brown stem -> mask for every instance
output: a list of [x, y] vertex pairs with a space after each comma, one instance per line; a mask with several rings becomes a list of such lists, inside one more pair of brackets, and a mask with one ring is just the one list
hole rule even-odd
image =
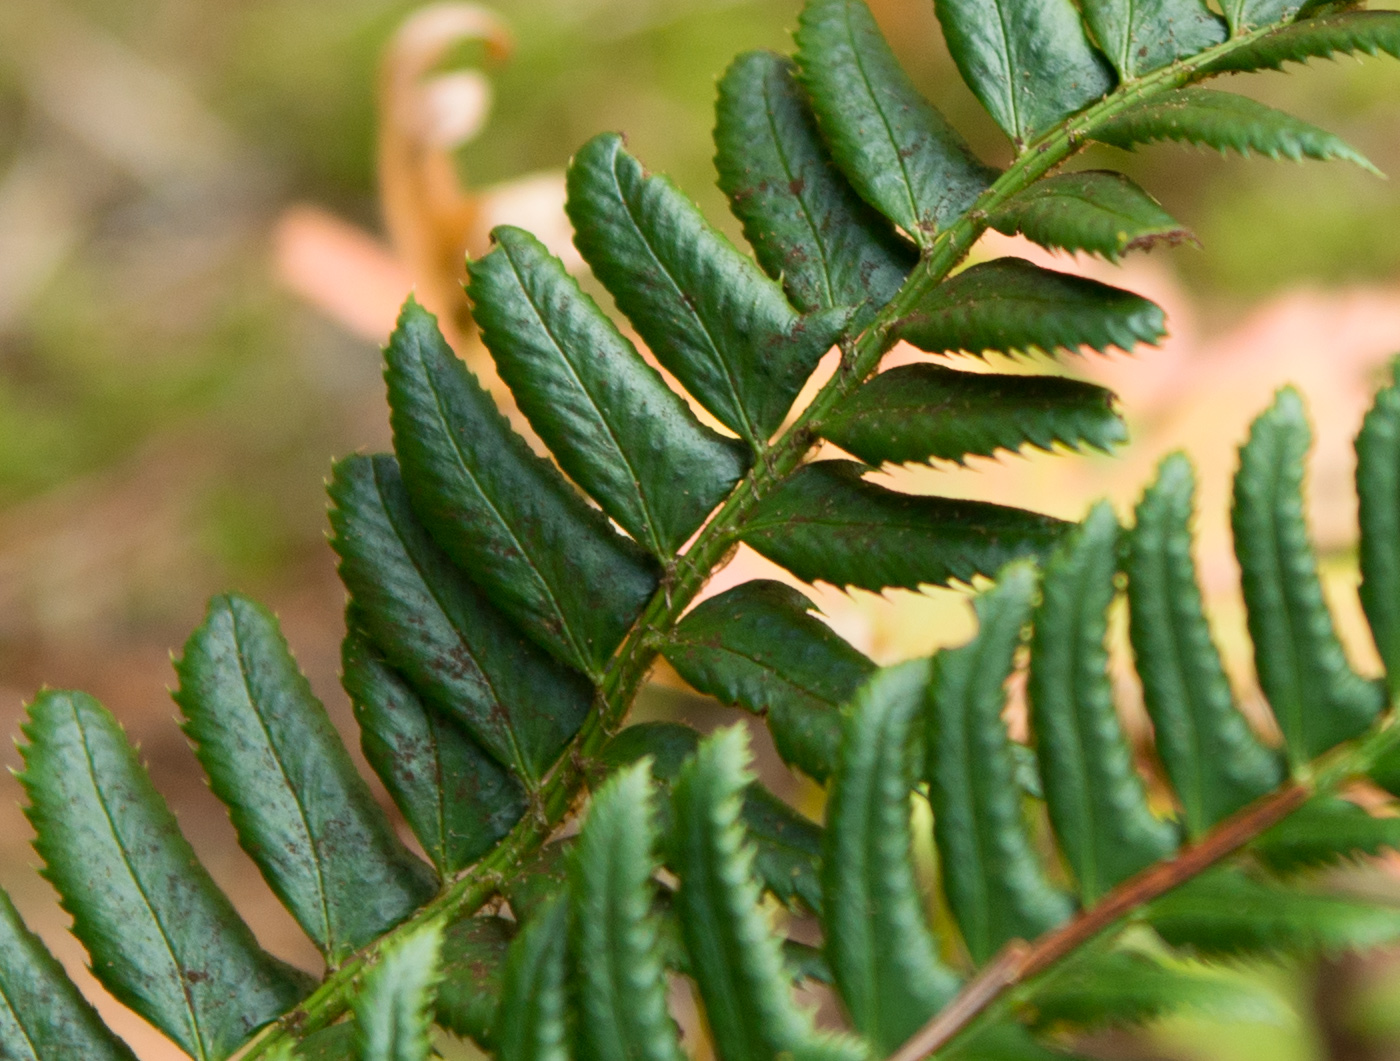
[[1252, 804], [1215, 828], [1199, 842], [1180, 851], [1174, 858], [1158, 862], [1115, 888], [1099, 904], [1033, 943], [1013, 939], [959, 994], [892, 1055], [888, 1061], [920, 1061], [946, 1045], [1011, 988], [1044, 971], [1079, 948], [1127, 914], [1189, 880], [1236, 851], [1296, 810], [1311, 795], [1311, 787], [1293, 782]]

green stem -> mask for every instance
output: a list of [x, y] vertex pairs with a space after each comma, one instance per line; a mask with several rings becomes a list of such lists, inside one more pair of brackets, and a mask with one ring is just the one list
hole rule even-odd
[[283, 1042], [299, 1039], [331, 1024], [348, 1010], [359, 975], [405, 934], [433, 921], [451, 922], [475, 912], [493, 896], [523, 858], [539, 847], [566, 817], [583, 790], [588, 763], [623, 722], [664, 641], [706, 582], [726, 561], [757, 502], [803, 463], [819, 437], [824, 418], [871, 376], [894, 341], [895, 328], [961, 262], [987, 227], [987, 217], [1004, 203], [1057, 168], [1082, 147], [1096, 126], [1147, 98], [1199, 80], [1201, 66], [1277, 27], [1240, 37], [1119, 88], [1098, 103], [1063, 122], [1032, 143], [967, 212], [937, 237], [899, 292], [851, 346], [839, 370], [761, 456], [683, 556], [632, 627], [604, 673], [594, 711], [574, 739], [562, 762], [541, 787], [536, 813], [526, 815], [488, 856], [457, 879], [401, 926], [370, 943], [330, 973], [316, 991], [248, 1048], [241, 1061], [255, 1061]]

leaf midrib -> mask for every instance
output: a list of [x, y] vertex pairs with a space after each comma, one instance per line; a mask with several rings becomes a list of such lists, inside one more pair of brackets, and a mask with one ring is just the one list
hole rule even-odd
[[166, 929], [128, 855], [126, 846], [98, 780], [95, 760], [89, 741], [87, 730], [76, 707], [70, 704], [74, 726], [79, 733], [88, 770], [87, 775], [98, 804], [106, 820], [116, 848], [131, 881], [157, 930], [169, 958], [175, 980], [179, 984], [199, 1061], [207, 1061], [207, 1054], [198, 1015], [179, 961]]

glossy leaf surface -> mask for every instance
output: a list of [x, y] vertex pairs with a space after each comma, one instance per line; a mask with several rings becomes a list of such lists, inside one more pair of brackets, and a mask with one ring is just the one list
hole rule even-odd
[[1109, 504], [1100, 502], [1049, 562], [1042, 585], [1042, 600], [1035, 613], [1028, 692], [1032, 724], [1050, 818], [1061, 849], [1074, 872], [1083, 903], [1089, 906], [1114, 886], [1173, 850], [1175, 845], [1174, 828], [1153, 816], [1114, 707], [1106, 647], [1107, 611], [1114, 598], [1119, 528]]
[[913, 863], [909, 799], [917, 776], [913, 757], [929, 672], [928, 660], [918, 660], [878, 672], [854, 699], [844, 731], [841, 759], [832, 786], [828, 807], [823, 882], [825, 905], [825, 949], [842, 999], [854, 1025], [881, 1055], [890, 1054], [958, 992], [959, 980], [940, 958], [938, 945], [926, 921]]
[[633, 538], [661, 559], [674, 555], [748, 468], [747, 448], [701, 425], [683, 399], [675, 393], [540, 242], [523, 230], [504, 225], [493, 232], [496, 249], [470, 264], [468, 293], [475, 303], [475, 320], [501, 374], [517, 403], [573, 481], [589, 493]]
[[452, 924], [444, 934], [440, 958], [441, 977], [437, 990], [435, 1018], [440, 1025], [460, 1036], [468, 1036], [484, 1048], [491, 1048], [500, 995], [502, 975], [507, 951], [516, 931], [515, 923], [502, 917], [487, 915], [460, 920]]
[[1102, 352], [1114, 346], [1129, 351], [1140, 343], [1157, 343], [1165, 336], [1165, 316], [1159, 307], [1140, 296], [1087, 279], [1037, 267], [1022, 259], [1008, 257], [973, 266], [928, 292], [897, 329], [899, 337], [930, 353], [959, 352], [979, 354], [989, 350], [1009, 353], [1071, 351], [1086, 347]]
[[1195, 837], [1282, 782], [1281, 758], [1263, 746], [1237, 708], [1207, 621], [1192, 554], [1195, 478], [1189, 459], [1179, 453], [1167, 457], [1136, 509], [1136, 526], [1129, 538], [1125, 566], [1129, 578], [1130, 634], [1146, 707], [1153, 723], [1157, 751], [1180, 801], [1188, 835]]
[[342, 680], [360, 727], [362, 751], [426, 852], [444, 879], [471, 864], [502, 838], [526, 810], [526, 797], [521, 785], [451, 718], [426, 706], [363, 633], [358, 632], [352, 608], [351, 628], [342, 645]]
[[1303, 63], [1310, 59], [1359, 52], [1373, 56], [1383, 52], [1400, 59], [1400, 11], [1349, 11], [1306, 18], [1231, 51], [1207, 64], [1204, 69], [1211, 73], [1282, 69], [1285, 62]]
[[715, 134], [718, 181], [764, 269], [771, 277], [780, 278], [794, 306], [805, 312], [841, 306], [865, 306], [863, 318], [888, 301], [900, 287], [917, 260], [913, 246], [895, 232], [891, 223], [861, 199], [832, 161], [790, 60], [770, 52], [756, 51], [740, 55], [720, 81]]
[[37, 935], [27, 929], [7, 893], [0, 889], [0, 1056], [12, 1061], [136, 1061], [130, 1049], [108, 1029]]
[[336, 730], [294, 660], [273, 615], [255, 602], [233, 594], [212, 599], [203, 624], [192, 634], [176, 667], [180, 685], [174, 696], [214, 794], [228, 807], [240, 844], [258, 866], [268, 884], [332, 965], [403, 920], [436, 891], [432, 873], [402, 845], [352, 762]]
[[1092, 253], [1116, 262], [1129, 251], [1151, 247], [1159, 243], [1175, 244], [1194, 239], [1192, 234], [1166, 212], [1158, 201], [1124, 175], [1108, 171], [1082, 171], [1047, 177], [1012, 197], [989, 216], [991, 227], [1007, 235], [1022, 235], [1045, 248]]
[[1333, 134], [1244, 96], [1198, 88], [1184, 88], [1137, 104], [1093, 128], [1091, 138], [1126, 150], [1141, 144], [1169, 140], [1245, 155], [1255, 153], [1274, 159], [1334, 161], [1350, 161], [1371, 172], [1380, 173], [1368, 159]]
[[115, 997], [144, 1017], [198, 1061], [220, 1061], [234, 1052], [255, 1030], [290, 1009], [310, 987], [309, 979], [261, 950], [251, 932], [203, 868], [112, 715], [87, 694], [45, 691], [30, 705], [23, 780], [30, 802], [26, 812], [38, 835], [34, 845], [74, 922], [73, 931], [87, 948], [95, 974]]
[[1108, 63], [1090, 44], [1079, 15], [1071, 0], [935, 0], [935, 6], [950, 52], [970, 88], [1020, 151], [1048, 127], [1103, 96], [1114, 87], [1116, 80]]
[[580, 252], [657, 358], [708, 411], [755, 448], [761, 446], [782, 421], [806, 379], [840, 334], [849, 313], [844, 308], [801, 318], [787, 301], [780, 286], [706, 221], [691, 201], [664, 177], [648, 175], [615, 134], [603, 134], [589, 141], [575, 156], [568, 173], [568, 208]]
[[1086, 21], [1121, 77], [1130, 80], [1179, 60], [1189, 58], [1225, 40], [1228, 34], [1227, 24], [1201, 0], [1084, 0], [1083, 8]]
[[1351, 669], [1338, 639], [1323, 593], [1304, 517], [1303, 482], [1311, 434], [1302, 400], [1292, 387], [1280, 390], [1272, 406], [1254, 421], [1235, 478], [1232, 523], [1258, 680], [1283, 733], [1291, 761], [1296, 767], [1365, 729], [1383, 709], [1385, 698], [1381, 685], [1363, 679]]
[[962, 462], [969, 456], [993, 456], [999, 450], [1018, 451], [1030, 445], [1051, 452], [1056, 443], [1075, 449], [1090, 447], [1106, 451], [1127, 440], [1127, 428], [1115, 407], [1114, 395], [1107, 389], [1063, 377], [964, 372], [932, 364], [914, 364], [890, 368], [864, 385], [823, 421], [822, 436], [874, 467], [886, 463], [927, 463], [935, 459]]
[[1034, 603], [1038, 580], [1033, 565], [1022, 561], [1001, 570], [996, 587], [975, 599], [979, 632], [968, 645], [940, 651], [933, 659], [926, 695], [926, 769], [943, 890], [973, 961], [982, 965], [1011, 939], [1032, 940], [1069, 918], [1074, 910], [1069, 898], [1050, 884], [1028, 835], [1009, 737], [1003, 717], [1008, 682]]
[[335, 465], [331, 484], [333, 547], [340, 557], [340, 573], [367, 631], [395, 669], [406, 678], [431, 708], [462, 722], [468, 733], [500, 762], [526, 779], [537, 779], [584, 720], [593, 692], [583, 676], [555, 660], [518, 630], [444, 554], [414, 514], [394, 460], [386, 456], [354, 456]]
[[970, 581], [975, 574], [991, 575], [1016, 557], [1044, 555], [1054, 546], [1065, 526], [1058, 520], [1021, 510], [979, 502], [900, 494], [862, 480], [863, 467], [847, 461], [823, 461], [803, 467], [761, 502], [742, 536], [755, 549], [804, 580], [876, 590], [892, 587], [910, 588]]
[[385, 353], [395, 448], [414, 510], [444, 551], [479, 584], [486, 595], [527, 633], [564, 662], [597, 675], [656, 586], [658, 569], [639, 547], [613, 530], [602, 513], [590, 507], [550, 462], [536, 456], [502, 416], [488, 394], [444, 341], [433, 317], [410, 298]]
[[720, 700], [766, 716], [780, 756], [821, 782], [832, 769], [840, 736], [840, 709], [875, 668], [873, 663], [812, 614], [812, 602], [795, 589], [772, 581], [751, 581], [701, 603], [680, 622], [662, 654], [693, 687]]
[[1238, 33], [1292, 18], [1305, 4], [1299, 0], [1222, 0], [1222, 6], [1233, 33]]
[[896, 59], [864, 0], [808, 0], [802, 11], [796, 36], [802, 81], [810, 95], [815, 114], [838, 165], [863, 198], [926, 247], [948, 224], [968, 209], [998, 174], [976, 158], [963, 140], [918, 91]]

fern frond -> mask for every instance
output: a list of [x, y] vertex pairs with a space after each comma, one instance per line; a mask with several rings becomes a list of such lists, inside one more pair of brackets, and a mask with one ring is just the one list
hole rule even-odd
[[149, 1021], [197, 1061], [220, 1061], [239, 1047], [253, 1031], [292, 1008], [310, 989], [310, 979], [264, 952], [194, 854], [112, 715], [87, 694], [46, 690], [29, 706], [22, 780], [31, 802], [25, 810], [37, 834], [34, 846], [46, 863], [45, 873], [74, 919], [73, 930], [88, 950], [94, 974], [114, 996]]
[[1150, 73], [1175, 61], [1188, 58], [1223, 42], [1228, 36], [1227, 24], [1201, 0], [1083, 0], [1085, 20], [1121, 78], [1128, 80]]
[[1004, 258], [973, 266], [930, 291], [898, 325], [898, 336], [926, 352], [1013, 353], [1076, 351], [1086, 346], [1102, 353], [1112, 347], [1129, 350], [1141, 343], [1155, 344], [1165, 337], [1165, 316], [1159, 307], [1140, 296], [1080, 277], [1041, 268], [1019, 258]]
[[358, 1061], [428, 1061], [430, 1053], [431, 1006], [442, 940], [442, 931], [439, 925], [430, 925], [397, 941], [395, 945], [367, 975], [354, 1009]]
[[214, 793], [228, 808], [240, 842], [276, 894], [332, 965], [400, 922], [435, 893], [435, 881], [425, 865], [403, 847], [352, 762], [332, 723], [293, 659], [274, 617], [254, 602], [234, 595], [213, 599], [204, 622], [190, 638], [175, 668], [181, 682], [174, 696]]
[[1381, 172], [1363, 155], [1331, 133], [1246, 97], [1206, 89], [1184, 88], [1166, 96], [1137, 104], [1096, 127], [1091, 135], [1097, 141], [1128, 150], [1140, 144], [1171, 140], [1243, 155], [1255, 153], [1274, 159], [1334, 161], [1349, 161], [1378, 176]]
[[928, 463], [936, 459], [963, 463], [968, 456], [994, 456], [998, 450], [1018, 451], [1030, 445], [1049, 452], [1057, 443], [1073, 449], [1093, 448], [1106, 451], [1127, 440], [1127, 427], [1116, 410], [1114, 395], [1106, 389], [1064, 377], [962, 372], [939, 365], [920, 364], [895, 367], [877, 376], [854, 393], [823, 426], [823, 436], [872, 466], [888, 463]]

